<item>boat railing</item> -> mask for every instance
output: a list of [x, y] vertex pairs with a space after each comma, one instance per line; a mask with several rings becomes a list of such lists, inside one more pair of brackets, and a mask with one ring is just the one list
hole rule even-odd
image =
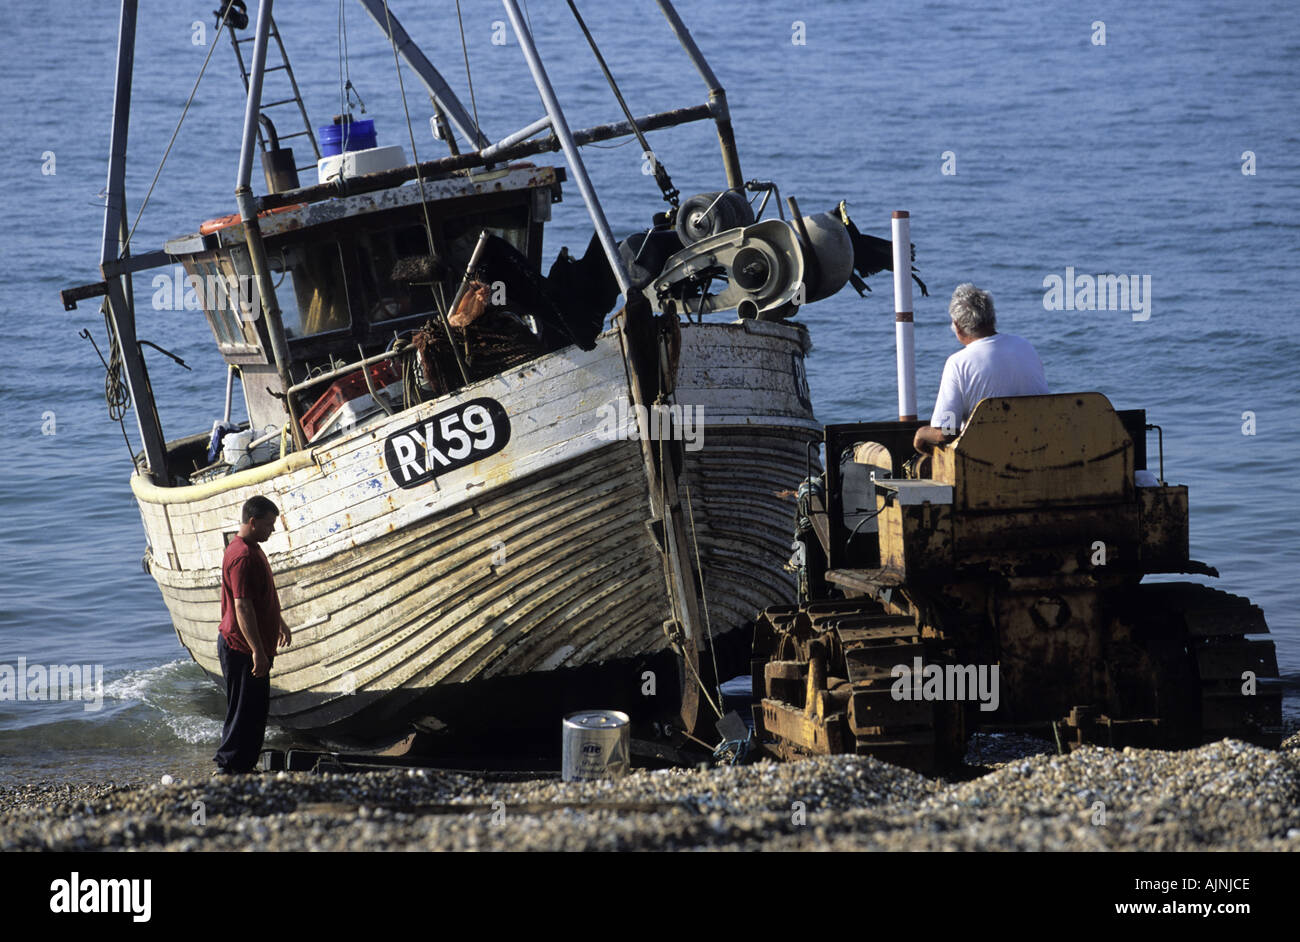
[[528, 140], [542, 131], [552, 127], [551, 116], [547, 114], [517, 131], [510, 134], [480, 151], [481, 155], [488, 160], [492, 160], [513, 146]]
[[[257, 201], [261, 211], [301, 203], [309, 203], [395, 187], [421, 176], [430, 177], [562, 150], [560, 140], [553, 134], [542, 138], [522, 140], [515, 144], [432, 159], [394, 169], [336, 179], [329, 182], [261, 196]], [[653, 113], [636, 119], [635, 126], [644, 132], [715, 118], [714, 104], [702, 104], [679, 109]], [[572, 132], [574, 143], [580, 146], [633, 135], [633, 125], [626, 121], [600, 125]]]
[[318, 385], [323, 382], [339, 378], [376, 363], [391, 359], [395, 356], [400, 355], [400, 351], [391, 350], [363, 358], [354, 362], [310, 377], [290, 387], [287, 393], [294, 395]]

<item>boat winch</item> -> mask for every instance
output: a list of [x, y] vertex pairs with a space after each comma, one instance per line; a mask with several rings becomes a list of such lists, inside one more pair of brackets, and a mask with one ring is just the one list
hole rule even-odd
[[[792, 316], [801, 305], [827, 297], [846, 284], [853, 265], [853, 249], [844, 225], [825, 213], [801, 218], [802, 227], [808, 238], [805, 244], [796, 228], [784, 220], [770, 219], [700, 238], [667, 259], [659, 275], [645, 288], [652, 301], [660, 308], [671, 301], [680, 303], [685, 310], [697, 315], [736, 308], [740, 317], [777, 320]], [[680, 235], [683, 225], [679, 217], [677, 229]]]

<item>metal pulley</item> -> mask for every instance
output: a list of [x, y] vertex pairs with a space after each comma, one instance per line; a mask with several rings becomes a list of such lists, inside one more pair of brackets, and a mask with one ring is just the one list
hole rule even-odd
[[675, 229], [685, 246], [730, 230], [752, 225], [755, 220], [753, 209], [743, 192], [735, 190], [697, 194], [683, 201], [678, 210]]

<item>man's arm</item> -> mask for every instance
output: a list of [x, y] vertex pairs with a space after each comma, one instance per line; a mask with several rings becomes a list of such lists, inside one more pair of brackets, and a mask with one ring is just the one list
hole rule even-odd
[[935, 445], [954, 438], [959, 428], [964, 409], [955, 360], [951, 356], [946, 363], [942, 375], [935, 407], [930, 424], [919, 428], [914, 437], [914, 448], [923, 454], [930, 454]]
[[278, 648], [291, 646], [292, 638], [292, 634], [287, 624], [284, 620], [281, 613], [279, 618], [280, 624], [278, 643]]
[[253, 653], [253, 663], [252, 676], [259, 677], [269, 673], [269, 662], [258, 631], [258, 619], [251, 600], [246, 598], [235, 598], [236, 620], [242, 634]]
[[954, 437], [941, 428], [930, 425], [926, 425], [919, 428], [915, 434], [913, 443], [915, 449], [923, 454], [930, 454], [934, 446]]

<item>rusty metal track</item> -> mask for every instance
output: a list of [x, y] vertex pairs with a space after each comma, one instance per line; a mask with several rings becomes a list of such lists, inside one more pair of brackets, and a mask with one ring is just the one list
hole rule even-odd
[[1246, 637], [1270, 633], [1261, 610], [1248, 599], [1194, 583], [1170, 583], [1139, 586], [1141, 610], [1153, 617], [1173, 619], [1184, 634], [1187, 654], [1191, 659], [1199, 686], [1199, 743], [1231, 738], [1276, 748], [1282, 739], [1281, 688], [1274, 642]]
[[[783, 758], [854, 752], [931, 774], [955, 768], [964, 755], [966, 711], [961, 703], [904, 698], [894, 688], [897, 665], [949, 663], [953, 654], [934, 639], [922, 637], [911, 615], [890, 615], [879, 604], [863, 598], [768, 608], [757, 618], [752, 662], [756, 727], [774, 741], [773, 750]], [[1230, 738], [1276, 749], [1282, 738], [1281, 689], [1274, 642], [1249, 636], [1269, 633], [1261, 610], [1244, 598], [1189, 582], [1133, 586], [1108, 599], [1118, 627], [1133, 625], [1132, 637], [1107, 647], [1117, 680], [1105, 702], [1074, 708], [1064, 723], [1077, 736], [1070, 746], [1085, 742], [1183, 748]], [[1122, 654], [1139, 651], [1133, 663], [1122, 664]], [[1143, 688], [1135, 701], [1133, 682]]]
[[943, 772], [959, 764], [964, 753], [965, 734], [963, 705], [948, 701], [913, 700], [895, 696], [895, 666], [912, 664], [916, 657], [928, 664], [942, 663], [948, 658], [935, 641], [922, 638], [911, 615], [891, 615], [873, 600], [858, 599], [812, 603], [801, 608], [786, 606], [765, 610], [758, 618], [752, 662], [756, 726], [775, 740], [775, 749], [783, 758], [847, 752], [870, 756], [925, 773]]

